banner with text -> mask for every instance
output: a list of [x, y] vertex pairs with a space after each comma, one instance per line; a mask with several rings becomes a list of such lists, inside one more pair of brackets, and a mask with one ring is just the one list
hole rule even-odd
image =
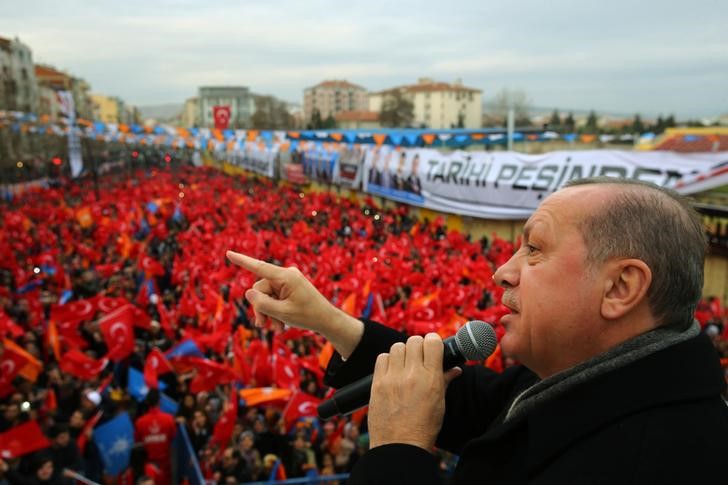
[[366, 155], [363, 173], [364, 190], [369, 193], [405, 203], [456, 214], [493, 219], [526, 219], [544, 198], [565, 184], [568, 180], [596, 176], [609, 176], [643, 180], [674, 189], [681, 178], [710, 172], [716, 166], [728, 160], [728, 152], [716, 153], [682, 154], [671, 152], [639, 152], [608, 150], [562, 151], [536, 155], [528, 155], [515, 152], [472, 152], [458, 151], [446, 154], [433, 149], [398, 150], [390, 146], [370, 148]]

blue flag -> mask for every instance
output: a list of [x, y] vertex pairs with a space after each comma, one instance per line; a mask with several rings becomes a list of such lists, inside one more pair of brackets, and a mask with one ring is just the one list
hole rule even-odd
[[123, 412], [111, 420], [96, 428], [93, 433], [93, 438], [99, 450], [106, 472], [110, 475], [119, 475], [128, 467], [134, 438], [134, 427], [127, 413]]
[[[177, 402], [165, 394], [163, 392], [160, 397], [160, 410], [165, 413], [169, 414], [173, 416], [176, 416], [179, 406]], [[162, 384], [160, 381], [160, 385]]]
[[59, 305], [63, 305], [67, 303], [73, 296], [73, 291], [71, 290], [64, 290], [61, 295], [59, 299]]
[[[143, 401], [150, 389], [146, 385], [144, 380], [143, 373], [132, 367], [129, 367], [128, 372], [128, 379], [127, 392], [139, 402]], [[167, 387], [165, 383], [159, 380], [159, 390], [162, 391]]]
[[195, 357], [204, 358], [204, 355], [194, 341], [190, 339], [186, 339], [168, 351], [166, 355], [167, 359], [170, 359], [176, 357], [190, 356]]
[[30, 292], [43, 285], [43, 280], [38, 278], [31, 281], [20, 287], [18, 287], [16, 293], [20, 295]]

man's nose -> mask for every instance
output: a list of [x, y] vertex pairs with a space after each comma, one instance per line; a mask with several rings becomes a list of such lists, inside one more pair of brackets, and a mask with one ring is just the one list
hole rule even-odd
[[496, 284], [504, 288], [511, 288], [519, 285], [520, 279], [520, 272], [517, 264], [516, 255], [514, 254], [506, 263], [497, 269], [493, 276], [493, 278]]

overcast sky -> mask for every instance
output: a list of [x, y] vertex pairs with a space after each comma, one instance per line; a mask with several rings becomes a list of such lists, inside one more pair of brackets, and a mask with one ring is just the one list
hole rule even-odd
[[372, 91], [413, 82], [424, 76], [450, 82], [460, 77], [465, 85], [482, 89], [486, 100], [503, 88], [525, 90], [533, 106], [644, 114], [648, 116], [673, 113], [681, 118], [728, 114], [728, 0], [633, 0], [423, 1], [369, 0], [365, 2], [317, 0], [207, 1], [154, 1], [0, 0], [0, 36], [18, 37], [32, 48], [35, 62], [47, 63], [89, 81], [94, 92], [118, 96], [135, 105], [175, 103], [195, 95], [199, 85], [245, 85], [255, 92], [301, 103], [303, 89], [328, 78], [347, 79]]

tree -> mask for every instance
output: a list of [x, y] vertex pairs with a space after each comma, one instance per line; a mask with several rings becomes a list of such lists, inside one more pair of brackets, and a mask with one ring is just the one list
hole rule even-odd
[[632, 131], [635, 133], [642, 133], [646, 130], [639, 114], [636, 114], [633, 121], [632, 127]]
[[574, 114], [570, 112], [564, 120], [563, 123], [563, 127], [566, 132], [573, 133], [575, 130], [575, 121], [573, 115]]
[[515, 125], [522, 126], [527, 126], [531, 125], [529, 115], [530, 101], [525, 91], [521, 90], [509, 90], [503, 87], [496, 95], [493, 101], [493, 115], [502, 121], [505, 126], [509, 109], [514, 109]]
[[598, 132], [598, 117], [593, 109], [589, 114], [585, 125], [583, 129], [584, 132], [594, 134]]
[[279, 100], [272, 96], [255, 96], [255, 102], [256, 110], [251, 119], [252, 127], [258, 129], [288, 129], [293, 127], [293, 120], [288, 110], [285, 102]]
[[308, 125], [308, 129], [318, 129], [322, 128], [323, 124], [320, 111], [316, 108], [314, 108], [312, 114], [311, 119]]
[[412, 102], [405, 97], [401, 91], [396, 90], [387, 94], [384, 100], [380, 116], [380, 120], [383, 126], [388, 127], [404, 127], [411, 126], [414, 119], [414, 106]]
[[562, 126], [562, 122], [559, 113], [557, 109], [555, 109], [552, 114], [548, 122], [548, 128], [554, 130], [560, 130]]
[[327, 129], [332, 129], [336, 128], [336, 121], [334, 117], [330, 114], [329, 115], [323, 122], [322, 127], [322, 128]]

